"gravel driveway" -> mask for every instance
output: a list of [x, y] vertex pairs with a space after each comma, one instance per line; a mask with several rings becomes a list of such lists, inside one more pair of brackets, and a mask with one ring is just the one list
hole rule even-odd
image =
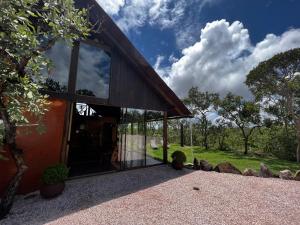
[[[257, 224], [268, 224], [273, 225], [277, 224], [300, 225], [300, 182], [275, 179], [268, 179], [252, 177], [245, 177], [238, 175], [186, 170], [182, 171], [176, 171], [166, 166], [157, 166], [149, 168], [135, 170], [69, 181], [63, 195], [55, 199], [49, 200], [43, 200], [38, 196], [18, 197], [11, 214], [6, 220], [0, 222], [0, 224], [31, 224], [87, 224], [108, 225], [112, 224], [125, 225], [135, 224], [139, 225], [146, 224], [152, 225], [161, 224], [171, 225], [176, 224], [200, 224], [211, 225], [226, 224], [230, 225]], [[192, 189], [197, 186], [199, 190]]]

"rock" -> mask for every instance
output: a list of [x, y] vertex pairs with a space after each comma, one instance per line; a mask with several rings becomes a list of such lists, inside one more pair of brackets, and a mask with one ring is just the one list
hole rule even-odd
[[258, 176], [258, 174], [255, 170], [247, 168], [246, 168], [243, 173], [244, 176]]
[[260, 165], [260, 169], [259, 176], [262, 177], [267, 178], [274, 177], [274, 176], [270, 169], [262, 163]]
[[184, 167], [191, 170], [194, 169], [194, 165], [192, 163], [188, 163], [184, 165]]
[[204, 171], [212, 171], [213, 169], [213, 167], [208, 161], [204, 160], [200, 160], [200, 169]]
[[193, 165], [193, 169], [196, 170], [200, 170], [199, 160], [198, 162], [197, 158], [194, 158]]
[[294, 180], [299, 181], [300, 181], [300, 170], [299, 170], [295, 173]]
[[226, 173], [239, 174], [241, 175], [242, 174], [241, 171], [231, 164], [232, 163], [226, 162], [225, 162], [218, 164], [214, 169], [214, 171], [222, 173]]
[[279, 174], [279, 178], [286, 180], [292, 180], [293, 179], [293, 175], [291, 171], [289, 170], [282, 170], [284, 171], [280, 171]]

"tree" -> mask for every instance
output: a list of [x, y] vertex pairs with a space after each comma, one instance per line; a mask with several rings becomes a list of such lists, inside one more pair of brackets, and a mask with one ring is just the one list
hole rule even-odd
[[218, 95], [214, 93], [202, 92], [198, 90], [198, 87], [193, 87], [189, 90], [188, 95], [188, 96], [184, 101], [185, 103], [189, 108], [194, 116], [199, 119], [200, 123], [201, 133], [203, 137], [203, 145], [207, 150], [208, 148], [208, 141], [209, 129], [208, 129], [211, 124], [207, 117], [207, 114], [213, 110], [213, 103], [218, 97]]
[[12, 206], [13, 200], [21, 179], [27, 168], [23, 159], [23, 153], [22, 149], [18, 149], [16, 143], [16, 129], [19, 124], [28, 123], [28, 115], [40, 116], [45, 112], [47, 104], [47, 96], [40, 94], [42, 70], [50, 66], [50, 61], [44, 57], [44, 52], [52, 47], [57, 40], [65, 40], [70, 44], [74, 41], [89, 34], [89, 24], [86, 10], [79, 10], [74, 8], [73, 0], [0, 0], [0, 104], [0, 113], [4, 126], [4, 136], [3, 141], [5, 146], [12, 156], [17, 167], [17, 172], [10, 182], [1, 200], [0, 207], [0, 219], [7, 215]]
[[240, 129], [243, 138], [244, 146], [244, 154], [248, 154], [249, 140], [255, 128], [259, 127], [261, 119], [260, 118], [260, 108], [259, 104], [249, 101], [244, 100], [242, 96], [236, 96], [229, 92], [223, 99], [217, 99], [216, 103], [218, 110], [218, 114], [226, 120], [234, 125]]
[[218, 148], [220, 151], [224, 151], [228, 148], [225, 142], [226, 138], [229, 136], [228, 133], [227, 129], [231, 127], [231, 124], [223, 118], [221, 117], [222, 118], [217, 118], [215, 122], [215, 125], [212, 126], [213, 133], [217, 140], [218, 144]]
[[268, 112], [280, 118], [281, 117], [287, 123], [292, 122], [297, 131], [298, 146], [297, 149], [297, 162], [300, 162], [300, 48], [296, 49], [293, 49], [283, 53], [278, 54], [266, 61], [262, 62], [247, 75], [246, 83], [255, 97], [257, 101], [264, 102], [267, 108], [272, 108]]

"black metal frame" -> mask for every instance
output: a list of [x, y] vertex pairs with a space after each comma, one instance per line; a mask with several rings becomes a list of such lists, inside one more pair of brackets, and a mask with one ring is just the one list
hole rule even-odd
[[68, 85], [67, 92], [60, 92], [45, 90], [41, 91], [45, 94], [49, 95], [50, 97], [57, 98], [65, 99], [65, 100], [73, 102], [81, 102], [91, 104], [93, 104], [108, 105], [111, 93], [111, 88], [112, 64], [114, 60], [111, 47], [96, 42], [92, 40], [85, 40], [80, 42], [85, 43], [96, 47], [108, 52], [111, 58], [110, 73], [109, 83], [108, 98], [101, 98], [94, 96], [90, 96], [80, 95], [76, 94], [77, 72], [79, 59], [80, 43], [79, 41], [73, 43], [73, 46], [71, 52], [71, 56], [69, 69], [68, 80]]

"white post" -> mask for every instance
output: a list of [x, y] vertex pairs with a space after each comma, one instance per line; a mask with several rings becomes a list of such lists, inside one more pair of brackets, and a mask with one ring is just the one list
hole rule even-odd
[[193, 136], [192, 125], [192, 119], [190, 119], [190, 146], [193, 146], [193, 139], [192, 134]]

